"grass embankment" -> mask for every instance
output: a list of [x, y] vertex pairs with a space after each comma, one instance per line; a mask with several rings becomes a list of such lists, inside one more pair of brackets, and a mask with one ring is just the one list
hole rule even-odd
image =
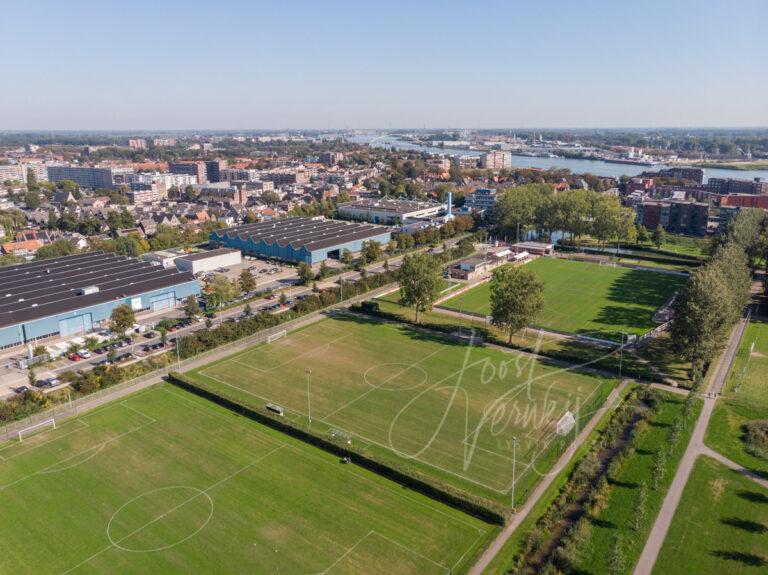
[[680, 573], [726, 573], [735, 575], [765, 573], [768, 568], [768, 492], [753, 481], [738, 474], [706, 456], [698, 459], [690, 476], [653, 571], [654, 575], [676, 575]]
[[[621, 546], [626, 565], [625, 573], [632, 572], [646, 541], [681, 458], [688, 444], [702, 402], [697, 402], [689, 417], [685, 416], [685, 398], [671, 393], [665, 393], [658, 411], [650, 421], [650, 427], [634, 442], [634, 450], [610, 476], [608, 480], [611, 488], [602, 508], [588, 517], [588, 535], [579, 547], [580, 551], [575, 566], [576, 571], [594, 573], [610, 572], [609, 564], [617, 536], [621, 538]], [[659, 450], [665, 450], [668, 454], [665, 460], [663, 475], [654, 488], [654, 467]], [[647, 491], [647, 498], [641, 507], [638, 502], [645, 483]], [[681, 427], [677, 432], [676, 425]]]
[[745, 332], [722, 397], [715, 408], [707, 431], [706, 442], [710, 447], [756, 473], [768, 478], [768, 459], [751, 454], [746, 438], [746, 426], [750, 421], [761, 420], [768, 420], [768, 323], [756, 319], [750, 323]]
[[[570, 461], [558, 474], [533, 507], [528, 515], [508, 540], [490, 564], [486, 572], [490, 574], [503, 573], [507, 571], [521, 552], [523, 544], [530, 531], [553, 504], [561, 490], [568, 480], [574, 468], [584, 456], [593, 448], [595, 440], [601, 435], [613, 416], [613, 410], [608, 410], [603, 413], [599, 422], [581, 445], [577, 449]], [[626, 386], [616, 405], [621, 405], [632, 390], [633, 386]]]

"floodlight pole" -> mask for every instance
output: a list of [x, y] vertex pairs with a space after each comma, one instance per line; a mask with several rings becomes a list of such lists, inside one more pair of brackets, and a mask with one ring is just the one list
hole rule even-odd
[[178, 332], [175, 339], [176, 346], [177, 362], [177, 368], [180, 369], [180, 360], [179, 341], [179, 337]]
[[307, 376], [307, 390], [308, 412], [308, 420], [310, 427], [312, 422], [311, 415], [311, 387], [310, 389], [311, 374], [312, 372], [310, 368], [306, 368], [305, 372]]
[[517, 438], [515, 435], [512, 439], [513, 445], [513, 458], [512, 475], [511, 498], [511, 507], [514, 512], [515, 489], [516, 481], [516, 452]]
[[623, 355], [624, 339], [624, 333], [622, 329], [621, 334], [620, 355], [619, 377], [621, 383], [622, 377]]

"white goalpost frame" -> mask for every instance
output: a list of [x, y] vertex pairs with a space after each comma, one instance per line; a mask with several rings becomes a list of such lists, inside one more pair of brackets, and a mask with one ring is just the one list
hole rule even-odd
[[269, 335], [266, 340], [266, 343], [269, 344], [283, 337], [287, 336], [287, 330], [282, 330], [274, 334]]
[[54, 418], [50, 418], [27, 427], [18, 431], [18, 440], [20, 444], [22, 441], [23, 434], [48, 424], [52, 424], [53, 429], [56, 429], [56, 421]]

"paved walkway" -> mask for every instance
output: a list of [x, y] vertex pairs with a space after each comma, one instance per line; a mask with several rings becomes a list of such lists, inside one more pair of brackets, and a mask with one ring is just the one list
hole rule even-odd
[[634, 571], [634, 575], [650, 575], [667, 534], [685, 486], [698, 456], [712, 451], [704, 445], [705, 433], [716, 402], [716, 398], [725, 384], [731, 364], [738, 350], [742, 335], [747, 325], [745, 320], [740, 320], [731, 333], [727, 347], [717, 362], [714, 374], [703, 394], [704, 405], [697, 421], [689, 443], [684, 453], [674, 478], [664, 500]]
[[705, 455], [717, 461], [723, 465], [754, 481], [762, 487], [768, 490], [768, 480], [753, 472], [723, 455], [706, 446], [705, 445], [701, 451], [701, 455]]
[[555, 465], [536, 487], [520, 509], [478, 560], [469, 572], [469, 575], [479, 575], [484, 572], [512, 535], [529, 514], [538, 501], [563, 469], [572, 458], [575, 452], [584, 442], [600, 420], [606, 411], [614, 408], [628, 382], [624, 381], [611, 392], [603, 405], [580, 432], [576, 438], [560, 457]]

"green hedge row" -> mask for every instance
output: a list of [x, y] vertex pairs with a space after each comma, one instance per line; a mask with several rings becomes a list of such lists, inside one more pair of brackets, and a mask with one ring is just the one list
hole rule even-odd
[[475, 496], [414, 471], [402, 469], [392, 462], [386, 462], [370, 454], [364, 453], [354, 447], [338, 443], [326, 436], [283, 419], [264, 409], [252, 408], [201, 387], [182, 374], [171, 372], [168, 379], [172, 384], [237, 413], [340, 457], [350, 457], [354, 463], [418, 492], [490, 523], [502, 526], [506, 521], [505, 509], [501, 505], [481, 497]]
[[[670, 255], [653, 251], [648, 253], [638, 253], [646, 251], [633, 247], [628, 246], [625, 248], [633, 250], [631, 254], [619, 254], [619, 256], [625, 255], [626, 257], [639, 260], [671, 265], [676, 265], [693, 267], [697, 267], [703, 264], [703, 261], [692, 256], [678, 254]], [[606, 251], [595, 250], [583, 251], [579, 248], [565, 245], [558, 245], [556, 249], [558, 252], [577, 253], [583, 253], [586, 255], [601, 256], [614, 256], [614, 253]]]

